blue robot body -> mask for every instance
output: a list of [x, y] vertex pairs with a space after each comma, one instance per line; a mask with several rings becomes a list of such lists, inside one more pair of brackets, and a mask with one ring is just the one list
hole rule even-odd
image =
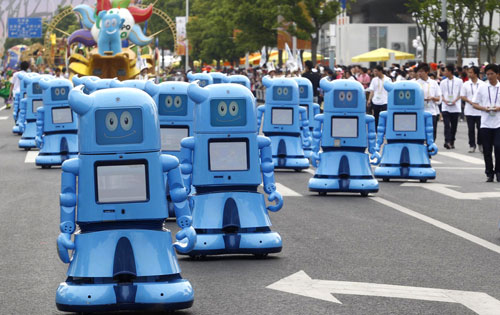
[[375, 170], [375, 176], [384, 180], [388, 180], [392, 178], [401, 178], [418, 179], [423, 182], [435, 178], [436, 172], [431, 166], [429, 156], [437, 153], [437, 148], [433, 140], [433, 133], [432, 116], [424, 111], [424, 96], [420, 85], [414, 82], [399, 82], [394, 84], [388, 83], [383, 85], [389, 93], [388, 108], [386, 112], [382, 113], [382, 122], [379, 121], [377, 144], [378, 151], [386, 138], [387, 142], [384, 146], [381, 163]]
[[213, 78], [210, 74], [206, 73], [195, 73], [189, 72], [187, 75], [189, 82], [199, 81], [199, 85], [202, 87], [204, 87], [208, 85], [214, 84]]
[[248, 77], [244, 75], [231, 75], [233, 76], [229, 76], [229, 83], [238, 84], [245, 86], [250, 90], [251, 88], [251, 83]]
[[[80, 157], [64, 161], [61, 185], [61, 233], [58, 239], [59, 256], [63, 262], [70, 263], [67, 280], [57, 290], [56, 303], [59, 310], [70, 311], [107, 311], [141, 309], [172, 310], [190, 307], [193, 302], [193, 290], [191, 284], [180, 276], [180, 270], [173, 247], [182, 252], [191, 250], [196, 242], [196, 234], [193, 228], [187, 196], [176, 157], [160, 154], [160, 136], [156, 105], [146, 93], [137, 89], [121, 88], [99, 91], [86, 95], [79, 86], [70, 93], [69, 105], [79, 115]], [[175, 236], [179, 241], [172, 245], [171, 233], [163, 228], [163, 222], [168, 215], [164, 177], [165, 172], [168, 178], [170, 192], [181, 231]], [[71, 240], [77, 224], [81, 231]], [[68, 253], [72, 248], [73, 254], [71, 260]], [[78, 188], [75, 182], [78, 176]]]
[[[370, 164], [370, 157], [365, 153], [367, 146], [373, 158], [377, 157], [375, 149], [375, 129], [373, 116], [365, 115], [365, 98], [363, 89], [360, 83], [347, 80], [337, 80], [331, 83], [325, 79], [320, 82], [322, 88], [326, 91], [325, 96], [324, 113], [316, 116], [318, 123], [313, 132], [314, 140], [312, 157], [314, 166], [319, 161], [315, 175], [309, 182], [309, 190], [324, 194], [328, 192], [358, 192], [365, 196], [369, 193], [378, 191], [378, 183], [373, 176]], [[320, 145], [324, 152], [319, 154]]]
[[294, 79], [286, 78], [271, 79], [268, 77], [264, 77], [263, 82], [266, 87], [266, 104], [258, 107], [258, 126], [260, 126], [262, 115], [264, 115], [264, 120], [262, 130], [264, 134], [270, 138], [272, 142], [273, 158], [275, 168], [281, 168], [299, 170], [309, 168], [309, 162], [304, 152], [303, 146], [310, 146], [310, 137], [309, 124], [307, 117], [306, 109], [300, 106], [298, 85]]
[[212, 78], [213, 80], [213, 84], [217, 84], [228, 83], [230, 82], [230, 79], [224, 74], [220, 72], [209, 72], [209, 74]]
[[[307, 78], [297, 77], [292, 78], [296, 81], [299, 87], [299, 96], [300, 106], [306, 110], [306, 114], [309, 124], [309, 131], [312, 133], [315, 127], [317, 127], [318, 123], [315, 119], [315, 115], [320, 114], [320, 106], [313, 102], [313, 90], [312, 83]], [[306, 157], [310, 158], [312, 150], [312, 141], [309, 141], [309, 145], [303, 145], [304, 152]]]
[[[27, 78], [34, 76], [39, 76], [35, 73], [25, 73], [23, 74], [18, 74], [18, 78], [20, 81], [20, 91], [14, 95], [13, 117], [15, 122], [15, 126], [13, 126], [12, 132], [21, 136], [23, 132], [20, 127], [21, 119], [21, 101], [27, 97], [27, 91], [28, 83]], [[23, 121], [22, 122], [24, 125], [24, 117], [22, 117]]]
[[[194, 135], [181, 141], [181, 166], [184, 174], [192, 174], [192, 183], [197, 192], [191, 196], [193, 205], [193, 225], [198, 232], [198, 243], [189, 255], [204, 255], [236, 253], [241, 254], [246, 253], [262, 255], [281, 251], [281, 238], [279, 234], [270, 230], [271, 224], [267, 210], [276, 211], [282, 207], [282, 197], [275, 189], [270, 140], [257, 135], [257, 125], [255, 111], [255, 99], [247, 88], [234, 84], [212, 85], [204, 88], [192, 83], [188, 89], [188, 96], [195, 102]], [[268, 201], [277, 201], [277, 205], [266, 207], [264, 197], [256, 188], [264, 181], [264, 192], [269, 194]]]

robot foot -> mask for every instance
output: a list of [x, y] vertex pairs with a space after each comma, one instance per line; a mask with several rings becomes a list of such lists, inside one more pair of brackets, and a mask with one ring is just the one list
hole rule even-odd
[[415, 179], [422, 180], [435, 179], [436, 175], [436, 171], [431, 167], [416, 167], [384, 166], [380, 166], [375, 169], [374, 174], [376, 178], [383, 179], [385, 181], [391, 179], [399, 179], [397, 178], [406, 179]]
[[27, 149], [36, 148], [36, 144], [34, 139], [29, 139], [30, 138], [26, 139], [20, 139], [18, 143], [18, 147], [20, 148]]
[[[194, 296], [191, 284], [186, 280], [177, 275], [175, 279], [162, 281], [161, 277], [157, 278], [158, 282], [134, 282], [118, 283], [111, 281], [111, 283], [96, 283], [90, 280], [88, 284], [79, 284], [69, 281], [60, 284], [56, 296], [56, 305], [59, 311], [74, 312], [100, 312], [130, 310], [169, 311], [189, 308], [192, 306]], [[170, 278], [173, 276], [164, 276]]]
[[309, 168], [310, 164], [308, 159], [305, 157], [292, 158], [290, 157], [273, 157], [273, 161], [274, 163], [275, 169], [290, 169], [301, 170]]
[[354, 179], [348, 178], [342, 179], [338, 178], [334, 179], [328, 178], [318, 178], [314, 177], [309, 180], [309, 191], [317, 192], [321, 195], [326, 195], [327, 192], [340, 192], [355, 193], [359, 193], [363, 196], [368, 196], [369, 193], [376, 193], [379, 189], [379, 185], [377, 180], [370, 176], [366, 179]]
[[252, 254], [261, 256], [265, 256], [270, 253], [277, 253], [282, 251], [282, 241], [280, 235], [275, 232], [255, 232], [253, 233], [238, 233], [216, 234], [197, 234], [197, 243], [194, 250], [186, 254], [192, 257], [209, 255], [230, 254]]

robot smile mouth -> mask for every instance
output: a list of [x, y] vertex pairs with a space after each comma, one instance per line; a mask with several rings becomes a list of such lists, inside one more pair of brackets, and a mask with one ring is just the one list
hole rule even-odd
[[218, 118], [216, 118], [216, 121], [224, 123], [225, 122], [233, 122], [238, 120], [241, 119], [241, 116], [238, 116], [231, 120], [221, 120]]
[[104, 134], [105, 137], [111, 139], [120, 139], [128, 137], [133, 135], [137, 132], [136, 131], [135, 129], [134, 131], [126, 135], [120, 136], [110, 136], [105, 133]]
[[183, 108], [177, 108], [175, 109], [169, 109], [168, 112], [172, 113], [179, 112], [183, 110]]
[[114, 30], [110, 32], [111, 31], [106, 31], [106, 33], [110, 35], [116, 33], [117, 30], [116, 29]]

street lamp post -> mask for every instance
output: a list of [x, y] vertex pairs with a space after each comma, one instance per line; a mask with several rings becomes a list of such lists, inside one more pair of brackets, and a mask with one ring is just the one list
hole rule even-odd
[[189, 12], [189, 0], [186, 0], [186, 30], [185, 49], [185, 71], [187, 74], [189, 67], [189, 46], [187, 32], [187, 28]]

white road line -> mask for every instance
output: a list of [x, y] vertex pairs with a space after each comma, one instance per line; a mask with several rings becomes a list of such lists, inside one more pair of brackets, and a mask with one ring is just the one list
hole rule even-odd
[[484, 167], [434, 167], [434, 169], [439, 170], [437, 169], [456, 170], [484, 170]]
[[26, 163], [35, 163], [35, 160], [38, 155], [39, 151], [28, 151], [26, 155], [25, 162]]
[[443, 162], [439, 161], [433, 159], [432, 161], [431, 159], [431, 164], [443, 164]]
[[8, 118], [8, 116], [0, 116], [0, 120], [7, 120]]
[[276, 183], [276, 189], [282, 196], [299, 197], [304, 196], [287, 187], [282, 184], [278, 183]]
[[313, 175], [315, 174], [315, 169], [309, 168], [304, 170], [306, 171], [305, 172], [309, 173]]
[[7, 106], [5, 104], [4, 106], [0, 108], [0, 111], [4, 110], [4, 108], [5, 110]]
[[478, 165], [484, 165], [484, 160], [482, 159], [477, 158], [453, 152], [440, 152], [439, 155], [460, 160], [467, 163]]
[[500, 246], [487, 241], [459, 229], [453, 227], [447, 224], [402, 206], [380, 197], [372, 197], [370, 199], [396, 210], [432, 225], [474, 243], [490, 250], [499, 254], [500, 254]]

